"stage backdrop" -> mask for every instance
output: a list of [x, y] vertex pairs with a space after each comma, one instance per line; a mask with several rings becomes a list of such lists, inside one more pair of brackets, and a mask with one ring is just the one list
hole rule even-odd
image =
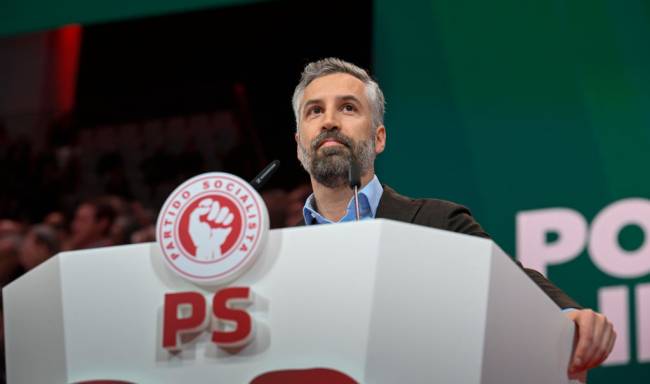
[[131, 18], [189, 11], [208, 7], [213, 8], [217, 6], [240, 5], [261, 2], [265, 0], [96, 0], [92, 1], [76, 0], [3, 0], [0, 4], [0, 37], [58, 27], [73, 23], [85, 24], [121, 20]]
[[409, 195], [450, 199], [468, 205], [489, 233], [509, 253], [542, 270], [583, 305], [606, 312], [616, 321], [620, 340], [608, 365], [590, 374], [590, 383], [648, 383], [650, 378], [650, 133], [650, 1], [580, 0], [576, 1], [542, 0], [521, 1], [431, 0], [404, 3], [387, 0], [375, 1], [375, 72], [387, 96], [387, 151], [382, 155], [378, 172], [382, 181]]
[[[607, 313], [616, 323], [619, 341], [609, 364], [592, 372], [589, 383], [647, 383], [650, 378], [650, 179], [647, 169], [650, 159], [650, 1], [635, 0], [620, 2], [609, 0], [532, 0], [528, 1], [430, 0], [404, 2], [375, 0], [375, 72], [387, 96], [388, 150], [380, 157], [379, 178], [406, 194], [450, 199], [468, 205], [503, 249], [542, 271], [584, 305]], [[200, 0], [61, 2], [38, 0], [12, 1], [0, 4], [0, 34], [4, 36], [74, 23], [88, 23], [216, 6], [255, 2], [247, 0]], [[351, 36], [344, 44], [356, 44]]]

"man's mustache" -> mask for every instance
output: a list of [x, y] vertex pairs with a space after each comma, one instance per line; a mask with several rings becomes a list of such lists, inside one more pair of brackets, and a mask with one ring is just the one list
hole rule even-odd
[[338, 131], [324, 131], [315, 138], [312, 142], [311, 147], [312, 151], [316, 151], [326, 140], [335, 140], [342, 144], [350, 149], [353, 147], [353, 140], [345, 136]]

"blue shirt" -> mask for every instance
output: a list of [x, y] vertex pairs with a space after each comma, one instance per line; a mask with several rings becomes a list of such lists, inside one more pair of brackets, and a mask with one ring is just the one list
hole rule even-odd
[[[359, 201], [360, 216], [361, 220], [370, 219], [375, 218], [377, 208], [381, 197], [383, 193], [383, 189], [376, 175], [363, 189], [360, 190], [358, 195]], [[316, 211], [314, 203], [314, 194], [312, 193], [307, 199], [303, 209], [303, 214], [306, 225], [317, 224], [327, 224], [334, 223], [324, 217]], [[356, 221], [356, 214], [353, 197], [348, 204], [346, 214], [338, 222]]]

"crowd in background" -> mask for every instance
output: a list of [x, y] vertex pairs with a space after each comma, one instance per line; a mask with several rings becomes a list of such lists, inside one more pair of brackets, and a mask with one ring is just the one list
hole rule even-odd
[[[82, 147], [69, 132], [56, 126], [54, 134], [49, 134], [43, 144], [38, 145], [28, 137], [10, 138], [0, 121], [0, 179], [2, 183], [0, 190], [0, 286], [3, 287], [60, 252], [93, 248], [155, 241], [155, 227], [160, 201], [155, 199], [139, 199], [129, 192], [126, 178], [116, 177], [124, 167], [123, 163], [98, 161], [99, 166], [91, 168], [96, 174], [91, 176], [107, 180], [106, 184], [91, 192], [84, 183], [83, 162], [88, 160], [83, 155]], [[264, 189], [261, 194], [268, 208], [272, 229], [296, 225], [302, 218], [302, 209], [305, 199], [311, 192], [311, 186], [304, 184], [289, 191], [281, 189]], [[187, 171], [171, 180], [152, 185], [152, 191], [162, 188], [167, 196], [185, 178], [208, 171], [200, 166], [201, 161], [197, 161], [192, 175]], [[165, 166], [154, 162], [159, 158], [160, 149], [143, 162], [145, 184], [153, 184], [146, 172], [151, 169], [158, 170]], [[0, 356], [0, 383], [4, 381], [4, 356]], [[4, 347], [3, 332], [0, 324], [0, 347]], [[0, 298], [0, 312], [3, 303]]]
[[[157, 212], [162, 202], [157, 196], [161, 188], [163, 199], [178, 185], [190, 177], [207, 171], [216, 164], [229, 165], [227, 156], [233, 157], [226, 150], [216, 151], [217, 163], [202, 160], [206, 155], [196, 151], [192, 167], [169, 167], [167, 163], [187, 164], [187, 147], [181, 148], [175, 156], [169, 149], [164, 164], [160, 163], [160, 153], [167, 148], [158, 147], [151, 151], [151, 157], [142, 159], [141, 165], [130, 168], [141, 168], [139, 178], [157, 194], [138, 195], [131, 193], [132, 186], [127, 178], [110, 176], [124, 173], [125, 165], [119, 161], [103, 161], [120, 155], [119, 148], [105, 153], [88, 154], [89, 144], [79, 140], [83, 135], [67, 115], [50, 125], [40, 140], [26, 136], [11, 137], [0, 120], [0, 180], [4, 181], [0, 193], [0, 287], [61, 251], [154, 241], [154, 228]], [[295, 225], [302, 217], [302, 205], [312, 189], [305, 183], [288, 192], [279, 188], [260, 192], [268, 205], [272, 229]], [[167, 179], [154, 178], [149, 175], [152, 170], [166, 169]], [[88, 188], [90, 178], [101, 181], [96, 188]], [[218, 133], [218, 141], [225, 141], [224, 131]], [[96, 166], [88, 167], [91, 157], [96, 161]], [[230, 152], [237, 151], [237, 146], [233, 144]], [[188, 142], [193, 142], [193, 138], [188, 136]], [[235, 138], [227, 137], [232, 143]]]
[[[137, 201], [128, 201], [116, 195], [108, 195], [82, 201], [76, 208], [71, 218], [61, 211], [53, 211], [44, 216], [42, 221], [35, 223], [9, 218], [0, 218], [0, 284], [4, 286], [23, 274], [60, 252], [66, 251], [155, 241], [155, 224], [157, 212], [147, 208]], [[302, 220], [302, 208], [306, 197], [311, 191], [309, 186], [305, 185], [288, 192], [278, 189], [263, 191], [262, 196], [268, 208], [272, 228], [292, 226]]]

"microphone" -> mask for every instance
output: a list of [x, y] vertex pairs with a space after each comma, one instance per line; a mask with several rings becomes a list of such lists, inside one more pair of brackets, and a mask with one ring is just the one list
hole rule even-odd
[[353, 190], [354, 194], [354, 198], [356, 219], [358, 222], [360, 219], [360, 211], [358, 197], [358, 190], [361, 185], [361, 172], [358, 164], [353, 157], [350, 161], [348, 176], [349, 186]]
[[276, 159], [264, 168], [250, 183], [252, 187], [258, 191], [262, 188], [274, 173], [276, 172], [280, 165], [280, 161]]

